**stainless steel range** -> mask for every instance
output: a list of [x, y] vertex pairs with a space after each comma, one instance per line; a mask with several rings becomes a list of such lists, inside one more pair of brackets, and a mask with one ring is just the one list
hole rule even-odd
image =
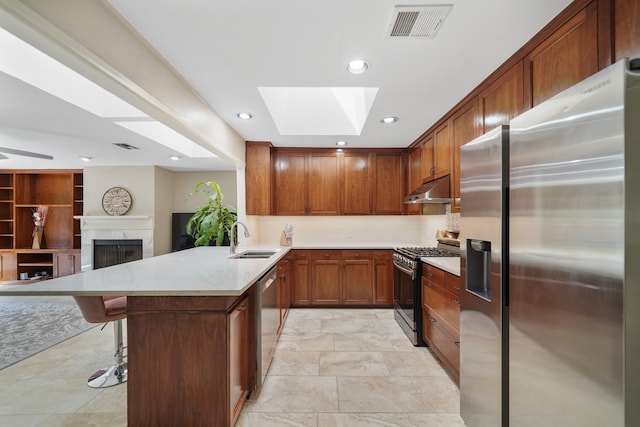
[[424, 346], [422, 318], [421, 263], [420, 257], [459, 257], [459, 246], [456, 247], [455, 242], [450, 241], [446, 243], [439, 243], [437, 247], [399, 247], [394, 249], [393, 259], [394, 265], [394, 315], [396, 320], [410, 340], [416, 346]]

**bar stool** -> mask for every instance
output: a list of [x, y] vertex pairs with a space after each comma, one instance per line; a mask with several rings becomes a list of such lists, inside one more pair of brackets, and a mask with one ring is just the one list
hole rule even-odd
[[93, 323], [100, 323], [113, 322], [114, 326], [115, 347], [114, 364], [109, 367], [99, 370], [89, 377], [88, 382], [89, 386], [95, 388], [102, 388], [120, 384], [127, 381], [128, 370], [127, 369], [127, 364], [124, 360], [124, 350], [122, 324], [122, 319], [126, 318], [127, 297], [77, 296], [73, 296], [80, 309], [86, 321]]

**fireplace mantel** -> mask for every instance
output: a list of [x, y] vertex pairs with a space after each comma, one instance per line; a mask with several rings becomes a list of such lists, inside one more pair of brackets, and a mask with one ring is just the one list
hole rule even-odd
[[82, 270], [84, 271], [93, 269], [93, 241], [97, 239], [141, 239], [143, 243], [143, 258], [152, 257], [154, 254], [154, 224], [153, 217], [149, 216], [136, 216], [132, 215], [118, 216], [99, 216], [74, 216], [74, 219], [80, 220], [81, 240], [81, 258]]

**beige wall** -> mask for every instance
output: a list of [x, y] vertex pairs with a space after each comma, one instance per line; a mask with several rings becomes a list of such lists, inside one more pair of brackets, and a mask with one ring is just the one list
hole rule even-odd
[[204, 171], [200, 172], [175, 172], [173, 178], [173, 212], [193, 212], [197, 206], [199, 206], [205, 202], [205, 197], [202, 195], [187, 196], [194, 190], [196, 184], [201, 181], [214, 181], [219, 184], [224, 195], [223, 203], [228, 206], [237, 207], [236, 173], [232, 171]]
[[235, 207], [237, 200], [236, 172], [173, 172], [160, 167], [148, 166], [134, 166], [106, 167], [96, 166], [84, 168], [84, 216], [101, 216], [106, 214], [102, 208], [102, 196], [111, 187], [119, 186], [128, 190], [132, 196], [132, 206], [127, 215], [151, 216], [154, 220], [154, 256], [171, 251], [171, 212], [191, 212], [204, 201], [204, 196], [186, 198], [198, 181], [215, 181], [219, 183], [224, 194], [224, 203]]
[[90, 216], [101, 215], [106, 215], [102, 207], [102, 198], [105, 192], [110, 188], [117, 186], [127, 189], [132, 197], [132, 205], [127, 215], [154, 215], [154, 166], [138, 166], [104, 167], [98, 166], [96, 167], [85, 167], [83, 176], [84, 188], [84, 215]]
[[174, 186], [173, 182], [174, 178], [174, 173], [164, 168], [156, 167], [154, 169], [155, 174], [154, 187], [155, 203], [154, 216], [154, 255], [160, 255], [171, 251], [171, 214], [173, 210], [173, 206]]

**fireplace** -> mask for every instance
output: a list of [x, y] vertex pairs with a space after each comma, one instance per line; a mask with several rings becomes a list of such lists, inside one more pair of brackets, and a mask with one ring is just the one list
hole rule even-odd
[[[127, 215], [123, 216], [77, 216], [76, 219], [80, 220], [81, 236], [81, 255], [82, 271], [98, 268], [93, 264], [96, 259], [94, 252], [97, 247], [99, 251], [103, 249], [95, 245], [95, 241], [125, 241], [134, 240], [141, 243], [141, 258], [146, 258], [154, 256], [154, 224], [153, 217], [147, 216], [140, 216]], [[132, 249], [128, 247], [121, 249], [128, 251]]]
[[126, 239], [122, 240], [104, 239], [97, 239], [93, 241], [93, 269], [101, 268], [142, 259], [143, 255], [142, 250], [143, 245], [141, 239]]

